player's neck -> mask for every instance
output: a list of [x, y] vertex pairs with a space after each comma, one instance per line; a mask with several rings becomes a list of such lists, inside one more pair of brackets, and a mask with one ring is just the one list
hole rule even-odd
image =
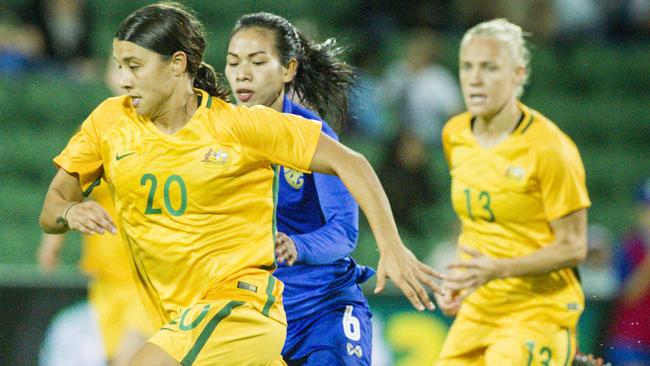
[[173, 134], [184, 127], [192, 117], [198, 108], [198, 99], [193, 89], [190, 87], [174, 91], [160, 113], [152, 118], [152, 122], [163, 132], [169, 134]]
[[283, 87], [279, 92], [277, 96], [274, 101], [269, 107], [279, 112], [283, 112], [284, 95], [285, 95]]
[[484, 147], [491, 147], [506, 139], [512, 132], [523, 113], [515, 100], [507, 103], [494, 115], [489, 117], [477, 116], [473, 128], [473, 133], [479, 143]]

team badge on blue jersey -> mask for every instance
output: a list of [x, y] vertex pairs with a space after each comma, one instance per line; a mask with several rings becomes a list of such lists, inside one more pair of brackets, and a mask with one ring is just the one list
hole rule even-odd
[[298, 190], [303, 187], [304, 181], [304, 174], [301, 172], [296, 171], [285, 167], [284, 170], [284, 175], [285, 179], [290, 186], [295, 189]]

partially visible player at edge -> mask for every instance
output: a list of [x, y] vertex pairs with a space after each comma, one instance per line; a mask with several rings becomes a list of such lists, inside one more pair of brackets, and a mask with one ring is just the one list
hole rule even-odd
[[456, 318], [447, 336], [436, 365], [570, 365], [576, 353], [576, 325], [584, 307], [584, 296], [574, 269], [586, 256], [587, 209], [590, 205], [581, 158], [575, 144], [551, 121], [519, 101], [528, 75], [529, 53], [520, 27], [501, 18], [476, 25], [465, 33], [460, 46], [459, 75], [467, 111], [451, 119], [443, 129], [443, 144], [452, 180], [451, 194], [453, 206], [463, 225], [459, 240], [459, 260], [449, 266], [450, 272], [443, 285], [448, 291], [446, 296], [436, 296], [439, 306], [446, 314], [455, 314]]
[[102, 177], [106, 180], [114, 198], [123, 237], [131, 252], [132, 265], [145, 306], [161, 329], [133, 357], [130, 365], [284, 365], [280, 354], [286, 335], [286, 318], [281, 303], [282, 284], [270, 274], [275, 268], [275, 224], [277, 164], [303, 172], [314, 171], [338, 175], [364, 210], [375, 236], [381, 255], [378, 267], [378, 291], [389, 276], [417, 309], [434, 308], [423, 285], [440, 292], [434, 279], [442, 276], [417, 260], [401, 241], [385, 194], [367, 159], [321, 133], [321, 123], [262, 107], [235, 107], [225, 101], [226, 93], [217, 85], [215, 71], [202, 61], [205, 45], [202, 25], [191, 12], [178, 3], [159, 3], [143, 7], [130, 15], [120, 26], [113, 41], [113, 54], [121, 69], [121, 86], [128, 92], [126, 96], [110, 98], [96, 108], [54, 162], [59, 167], [46, 196], [39, 223], [47, 233], [62, 233], [72, 228], [88, 234], [116, 233], [114, 221], [97, 202], [82, 199]]
[[[274, 275], [284, 283], [283, 302], [287, 316], [288, 326], [287, 337], [282, 354], [288, 365], [371, 365], [372, 329], [370, 309], [359, 285], [375, 273], [371, 269], [357, 265], [350, 255], [356, 246], [358, 235], [358, 206], [338, 177], [319, 173], [307, 174], [280, 166], [280, 177], [277, 216], [276, 255], [280, 264]], [[355, 76], [350, 66], [338, 58], [341, 51], [333, 38], [318, 45], [309, 40], [286, 19], [268, 12], [243, 15], [234, 26], [228, 48], [225, 73], [239, 105], [250, 106], [263, 105], [285, 113], [291, 113], [322, 122], [322, 131], [332, 138], [338, 140], [334, 130], [318, 116], [328, 116], [339, 125], [346, 117], [348, 89], [356, 84]], [[295, 101], [319, 110], [318, 114]]]

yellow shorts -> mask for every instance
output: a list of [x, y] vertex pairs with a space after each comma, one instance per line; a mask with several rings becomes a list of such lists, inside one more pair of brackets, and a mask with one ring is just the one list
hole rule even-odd
[[107, 358], [112, 359], [127, 332], [136, 332], [146, 339], [154, 333], [154, 329], [141, 302], [134, 284], [121, 282], [117, 283], [95, 279], [89, 283], [89, 300], [97, 315], [105, 351]]
[[541, 322], [514, 322], [510, 324], [506, 322], [501, 323], [483, 322], [461, 316], [455, 320], [448, 334], [437, 361], [436, 366], [530, 366], [560, 366], [571, 365], [576, 351], [576, 335], [575, 328], [564, 328], [556, 324]]
[[211, 300], [198, 303], [183, 310], [180, 316], [163, 326], [149, 341], [161, 348], [183, 366], [208, 366], [217, 365], [249, 366], [286, 365], [282, 360], [281, 352], [286, 336], [286, 325], [264, 315], [248, 303], [241, 301], [219, 300]]

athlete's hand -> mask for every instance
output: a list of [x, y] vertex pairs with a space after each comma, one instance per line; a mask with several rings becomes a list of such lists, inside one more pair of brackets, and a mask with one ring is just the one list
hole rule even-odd
[[104, 234], [106, 231], [112, 234], [116, 234], [116, 227], [112, 219], [105, 209], [96, 202], [92, 200], [88, 200], [78, 203], [72, 204], [67, 208], [63, 218], [66, 220], [70, 229], [79, 231], [85, 234]]
[[281, 232], [277, 232], [276, 235], [275, 246], [276, 244], [275, 250], [277, 261], [280, 263], [286, 263], [286, 265], [291, 266], [294, 264], [298, 257], [297, 248], [294, 241], [290, 237], [285, 234]]
[[[440, 295], [436, 293], [433, 293], [439, 308], [444, 315], [449, 316], [455, 316], [459, 310], [462, 300], [458, 293], [453, 291], [447, 290], [444, 295]], [[444, 281], [443, 283], [443, 289], [444, 287]]]
[[460, 251], [472, 257], [468, 260], [455, 261], [446, 267], [451, 271], [445, 279], [445, 288], [455, 292], [459, 292], [463, 291], [463, 297], [465, 297], [485, 283], [497, 277], [498, 271], [498, 267], [496, 261], [474, 249], [460, 245]]
[[425, 308], [424, 303], [429, 310], [434, 310], [435, 306], [424, 287], [423, 284], [432, 289], [434, 293], [443, 294], [443, 291], [434, 279], [443, 279], [443, 275], [422, 263], [414, 256], [414, 254], [403, 245], [387, 248], [381, 253], [377, 269], [377, 281], [375, 294], [381, 292], [385, 286], [386, 279], [390, 278], [394, 283], [405, 295], [416, 309], [422, 312]]

